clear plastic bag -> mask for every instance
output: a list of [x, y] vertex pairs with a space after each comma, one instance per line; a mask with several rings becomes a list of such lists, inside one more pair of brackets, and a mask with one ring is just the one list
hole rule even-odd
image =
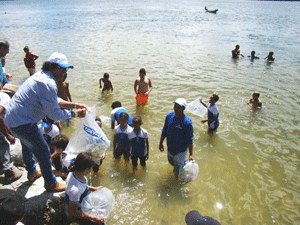
[[115, 199], [113, 194], [112, 191], [107, 188], [104, 187], [88, 194], [82, 201], [81, 206], [81, 210], [85, 213], [99, 217], [102, 217], [106, 219], [109, 218], [109, 217], [111, 213], [114, 208], [114, 205]]
[[110, 142], [102, 130], [98, 125], [95, 120], [94, 115], [96, 115], [92, 112], [88, 112], [84, 118], [82, 118], [70, 140], [68, 145], [65, 151], [68, 153], [74, 154], [76, 155], [82, 152], [90, 152], [94, 155], [98, 157], [99, 155], [99, 157], [106, 151], [110, 144]]
[[198, 98], [193, 101], [187, 104], [186, 108], [186, 112], [187, 111], [195, 115], [202, 117], [207, 113], [207, 108], [202, 105], [199, 99], [201, 98]]
[[185, 183], [187, 183], [191, 181], [196, 179], [198, 177], [199, 171], [199, 167], [195, 160], [192, 160], [187, 162], [179, 173], [179, 178], [180, 182]]

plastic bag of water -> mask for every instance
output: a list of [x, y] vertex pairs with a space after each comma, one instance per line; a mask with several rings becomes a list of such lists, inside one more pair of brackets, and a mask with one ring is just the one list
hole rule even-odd
[[194, 114], [195, 115], [202, 117], [207, 113], [207, 108], [203, 106], [200, 102], [199, 98], [198, 98], [193, 101], [187, 104], [186, 111], [187, 111]]
[[94, 113], [92, 112], [88, 112], [84, 118], [82, 118], [70, 140], [68, 145], [65, 151], [68, 153], [76, 154], [76, 155], [82, 152], [90, 152], [97, 157], [99, 157], [106, 151], [110, 144], [110, 142], [102, 130], [98, 125], [95, 120]]
[[179, 178], [180, 182], [185, 183], [187, 183], [191, 181], [196, 179], [198, 177], [199, 171], [199, 167], [195, 160], [192, 160], [187, 162], [179, 173]]
[[82, 211], [87, 214], [105, 218], [105, 219], [109, 218], [110, 214], [114, 208], [114, 204], [115, 200], [113, 193], [107, 188], [104, 187], [90, 193], [82, 200], [81, 207]]

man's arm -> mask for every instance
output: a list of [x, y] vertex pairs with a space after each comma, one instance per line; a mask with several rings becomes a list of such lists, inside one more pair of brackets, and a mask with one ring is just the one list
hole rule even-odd
[[11, 132], [5, 124], [4, 121], [4, 115], [5, 109], [4, 107], [0, 105], [0, 131], [12, 145], [13, 144], [15, 143], [15, 138], [12, 134]]

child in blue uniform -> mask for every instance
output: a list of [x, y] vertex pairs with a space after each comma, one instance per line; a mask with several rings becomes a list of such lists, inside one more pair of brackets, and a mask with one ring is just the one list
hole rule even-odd
[[205, 107], [207, 108], [207, 120], [203, 120], [200, 122], [204, 123], [208, 122], [208, 127], [209, 131], [213, 131], [217, 129], [219, 126], [219, 112], [216, 103], [219, 99], [219, 96], [215, 94], [213, 94], [210, 98], [208, 103], [207, 104], [203, 103], [201, 99], [200, 100], [201, 104]]
[[119, 125], [115, 127], [114, 131], [113, 150], [114, 158], [117, 159], [118, 159], [123, 155], [124, 158], [127, 162], [129, 159], [130, 155], [129, 142], [128, 135], [133, 129], [128, 124], [127, 125], [129, 116], [127, 113], [123, 112], [120, 115], [120, 123]]
[[146, 130], [141, 127], [142, 121], [141, 117], [136, 115], [133, 119], [133, 129], [128, 135], [128, 137], [130, 141], [130, 147], [131, 151], [130, 151], [133, 168], [136, 169], [138, 163], [138, 159], [140, 159], [140, 163], [142, 167], [146, 167], [146, 160], [148, 159], [149, 155], [149, 147], [148, 134], [147, 130]]

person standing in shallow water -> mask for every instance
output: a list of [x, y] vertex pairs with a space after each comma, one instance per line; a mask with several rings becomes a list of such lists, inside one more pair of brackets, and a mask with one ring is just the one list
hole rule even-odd
[[[72, 112], [61, 108], [77, 108], [76, 113], [79, 117], [84, 117], [86, 113], [86, 106], [81, 104], [68, 103], [63, 100], [58, 101], [57, 94], [57, 82], [62, 81], [69, 68], [73, 68], [73, 65], [69, 64], [65, 55], [64, 55], [55, 51], [43, 65], [42, 70], [29, 77], [21, 86], [8, 104], [6, 110], [5, 118], [4, 119], [6, 124], [11, 130], [15, 137], [19, 138], [21, 140], [23, 160], [26, 166], [28, 181], [33, 182], [42, 175], [45, 183], [45, 189], [48, 191], [56, 192], [65, 190], [66, 185], [62, 183], [57, 182], [56, 178], [52, 172], [49, 147], [38, 128], [37, 124], [43, 117], [47, 116], [53, 120], [65, 120], [71, 118], [71, 113]], [[35, 163], [34, 156], [37, 158], [40, 166], [40, 170], [37, 170]]]
[[136, 96], [136, 103], [138, 106], [145, 105], [148, 101], [150, 92], [152, 91], [152, 86], [151, 79], [147, 76], [146, 75], [146, 70], [143, 68], [141, 68], [139, 72], [139, 76], [135, 81], [134, 85], [134, 89]]
[[40, 57], [36, 55], [31, 52], [30, 51], [28, 46], [25, 46], [23, 50], [24, 50], [25, 54], [24, 61], [24, 63], [30, 75], [30, 76], [34, 74], [36, 71], [36, 67], [35, 60], [39, 58]]
[[187, 148], [189, 151], [189, 160], [194, 160], [193, 153], [193, 129], [192, 120], [188, 116], [183, 113], [187, 105], [186, 100], [182, 98], [177, 98], [174, 103], [174, 111], [167, 114], [164, 125], [162, 131], [159, 145], [159, 149], [162, 153], [164, 150], [163, 142], [166, 137], [167, 139], [167, 145], [168, 155], [167, 153], [169, 163], [174, 167], [173, 170], [175, 177], [178, 178], [179, 172], [185, 164], [186, 160]]
[[200, 103], [205, 107], [207, 108], [207, 118], [208, 119], [200, 121], [203, 123], [208, 123], [208, 129], [209, 131], [213, 131], [217, 129], [219, 126], [219, 112], [216, 103], [219, 99], [219, 96], [215, 94], [214, 94], [209, 98], [209, 102], [207, 104], [203, 103], [202, 99], [200, 99]]
[[232, 50], [232, 58], [234, 59], [238, 59], [239, 57], [240, 56], [245, 57], [241, 54], [240, 53], [240, 47], [241, 46], [237, 45], [236, 44], [235, 49]]

